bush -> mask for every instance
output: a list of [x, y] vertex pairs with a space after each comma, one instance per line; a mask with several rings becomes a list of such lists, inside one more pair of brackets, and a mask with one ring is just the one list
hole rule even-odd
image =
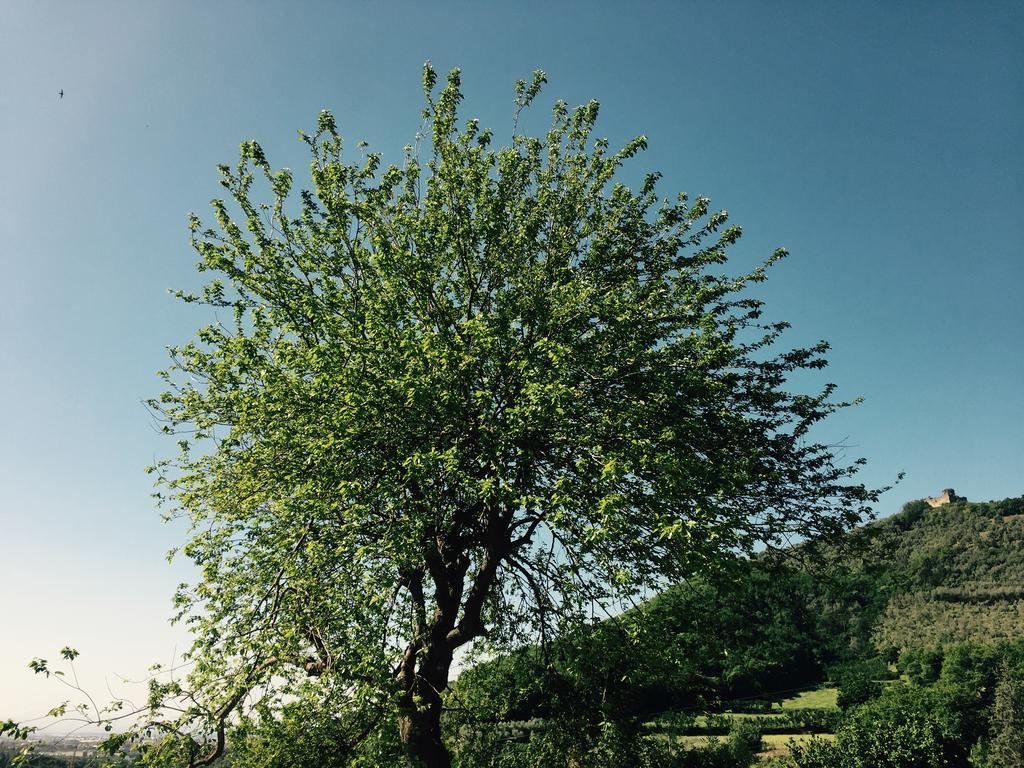
[[762, 732], [755, 722], [740, 719], [734, 721], [729, 734], [728, 747], [737, 766], [746, 766], [751, 764], [756, 758], [757, 753], [763, 749]]
[[882, 692], [882, 685], [865, 674], [857, 674], [840, 681], [837, 703], [840, 709], [845, 711], [852, 707], [865, 703], [880, 696]]
[[769, 718], [759, 718], [755, 721], [760, 727], [762, 733], [781, 733], [792, 732], [815, 733], [830, 733], [836, 731], [841, 725], [843, 713], [834, 709], [812, 708], [796, 708], [782, 711], [780, 715]]
[[723, 708], [735, 713], [748, 713], [752, 714], [769, 713], [772, 711], [773, 703], [770, 699], [754, 698], [755, 699], [743, 699], [724, 702]]
[[899, 659], [898, 666], [899, 670], [907, 675], [911, 681], [919, 685], [925, 685], [935, 682], [938, 678], [943, 665], [943, 652], [937, 649], [911, 648], [903, 653]]
[[842, 751], [837, 744], [816, 738], [802, 745], [791, 743], [791, 759], [797, 768], [845, 768], [851, 764], [846, 759]]
[[928, 504], [923, 500], [913, 500], [904, 504], [900, 512], [892, 516], [892, 524], [897, 526], [902, 530], [906, 530], [910, 528], [920, 520], [930, 508]]
[[[734, 720], [727, 740], [712, 738], [705, 745], [682, 752], [677, 757], [677, 762], [673, 763], [673, 768], [747, 768], [756, 762], [758, 753], [762, 748], [761, 732], [755, 723], [749, 720]], [[621, 765], [630, 765], [628, 762]]]
[[952, 703], [942, 692], [911, 686], [893, 686], [877, 698], [850, 710], [837, 734], [835, 746], [814, 741], [805, 748], [794, 750], [794, 759], [799, 768], [822, 768], [829, 766], [844, 768], [952, 768], [966, 765], [969, 746], [963, 730], [962, 722]]
[[[511, 735], [509, 730], [495, 728], [465, 729], [452, 746], [453, 768], [563, 768], [568, 764], [578, 768], [678, 768], [681, 750], [669, 741], [646, 736], [637, 728], [635, 722], [606, 722], [595, 724], [584, 721], [557, 721], [551, 720], [529, 729], [523, 734]], [[734, 768], [731, 763], [722, 763], [714, 768]]]

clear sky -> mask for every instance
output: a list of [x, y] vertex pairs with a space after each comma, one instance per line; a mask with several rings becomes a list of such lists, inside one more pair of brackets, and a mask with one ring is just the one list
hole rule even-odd
[[513, 81], [543, 67], [550, 78], [534, 126], [554, 99], [602, 101], [601, 133], [618, 142], [644, 132], [651, 144], [630, 171], [662, 170], [665, 193], [707, 194], [746, 230], [736, 258], [747, 266], [782, 244], [793, 252], [760, 290], [772, 318], [791, 320], [793, 345], [827, 338], [834, 346], [828, 376], [845, 396], [867, 399], [823, 429], [823, 436], [870, 460], [864, 482], [882, 486], [904, 470], [908, 477], [878, 507], [881, 515], [949, 485], [974, 500], [1024, 495], [1024, 45], [1024, 5], [1014, 2], [811, 3], [557, 2], [37, 2], [0, 0], [0, 549], [0, 717], [25, 717], [60, 700], [59, 688], [33, 678], [25, 663], [69, 643], [79, 646], [84, 679], [102, 692], [105, 678], [136, 677], [183, 646], [183, 632], [167, 627], [171, 590], [189, 571], [161, 558], [183, 531], [160, 523], [142, 467], [174, 447], [156, 434], [140, 401], [157, 392], [166, 345], [183, 341], [208, 318], [169, 299], [165, 290], [197, 282], [184, 219], [219, 194], [215, 164], [234, 161], [240, 141], [256, 137], [274, 164], [291, 166], [300, 181], [308, 164], [295, 130], [313, 127], [320, 108], [334, 109], [343, 133], [397, 160], [419, 125], [421, 64], [463, 68], [467, 115], [508, 134]]

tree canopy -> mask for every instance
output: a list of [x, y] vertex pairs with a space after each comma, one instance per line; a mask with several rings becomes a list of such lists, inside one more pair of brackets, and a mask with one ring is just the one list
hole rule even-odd
[[[164, 394], [150, 402], [181, 451], [154, 468], [167, 514], [188, 517], [193, 533], [182, 551], [201, 568], [199, 582], [181, 587], [175, 605], [195, 637], [188, 681], [153, 685], [153, 727], [169, 735], [156, 754], [198, 767], [219, 758], [232, 727], [239, 741], [262, 724], [282, 733], [297, 723], [319, 723], [320, 764], [404, 753], [411, 765], [449, 765], [439, 719], [456, 652], [548, 640], [576, 623], [669, 582], [724, 568], [763, 547], [843, 532], [863, 517], [876, 494], [853, 480], [859, 462], [847, 464], [812, 436], [811, 427], [840, 407], [831, 384], [813, 395], [791, 390], [792, 373], [824, 367], [827, 343], [796, 349], [779, 348], [786, 323], [763, 321], [761, 304], [749, 291], [785, 253], [779, 249], [751, 272], [729, 275], [723, 265], [741, 230], [704, 197], [660, 196], [656, 172], [632, 189], [617, 179], [621, 165], [646, 147], [642, 135], [615, 152], [593, 135], [599, 106], [555, 103], [550, 130], [538, 137], [518, 134], [518, 116], [541, 92], [543, 72], [516, 85], [513, 137], [505, 147], [475, 120], [460, 122], [461, 76], [454, 69], [441, 86], [429, 64], [424, 71], [423, 129], [395, 166], [360, 146], [351, 160], [332, 114], [322, 112], [309, 144], [311, 187], [293, 195], [293, 173], [273, 168], [256, 142], [243, 143], [239, 165], [219, 168], [227, 199], [213, 201], [215, 227], [191, 218], [192, 241], [210, 281], [200, 293], [179, 295], [216, 313], [193, 341], [173, 350]], [[173, 698], [179, 712], [158, 709]], [[252, 746], [236, 755], [265, 754]]]

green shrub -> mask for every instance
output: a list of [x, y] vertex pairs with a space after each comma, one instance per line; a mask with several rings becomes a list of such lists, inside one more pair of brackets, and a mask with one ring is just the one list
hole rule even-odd
[[780, 715], [769, 718], [759, 718], [755, 721], [760, 726], [762, 733], [782, 733], [791, 732], [814, 733], [830, 733], [836, 731], [841, 725], [843, 714], [840, 710], [817, 708], [797, 708], [783, 711]]
[[843, 752], [837, 744], [816, 738], [802, 745], [791, 743], [791, 761], [798, 768], [846, 768], [851, 765], [846, 759]]
[[911, 681], [919, 685], [926, 685], [934, 682], [938, 679], [943, 663], [943, 652], [937, 649], [925, 648], [911, 648], [903, 653], [900, 657], [898, 663], [899, 670], [908, 676]]
[[[452, 746], [453, 768], [564, 768], [569, 765], [579, 768], [677, 768], [679, 757], [683, 750], [669, 741], [645, 735], [636, 726], [636, 722], [604, 722], [596, 725], [582, 721], [548, 721], [517, 735], [506, 729], [494, 728], [464, 729]], [[731, 764], [722, 764], [720, 768], [733, 768]]]
[[746, 766], [751, 764], [756, 758], [757, 753], [761, 751], [763, 747], [761, 730], [754, 721], [738, 719], [733, 721], [728, 740], [728, 748], [737, 766]]
[[838, 733], [834, 748], [818, 744], [794, 756], [799, 768], [816, 768], [827, 765], [847, 768], [959, 768], [966, 765], [970, 743], [965, 737], [962, 718], [956, 710], [956, 704], [943, 691], [926, 689], [914, 686], [893, 686], [878, 697], [849, 711]]
[[837, 702], [840, 709], [847, 710], [852, 707], [865, 703], [880, 696], [882, 692], [882, 685], [865, 674], [857, 674], [840, 681]]
[[747, 768], [755, 763], [757, 753], [762, 745], [760, 732], [748, 721], [735, 721], [736, 725], [729, 735], [727, 739], [710, 738], [706, 744], [678, 753], [672, 768]]

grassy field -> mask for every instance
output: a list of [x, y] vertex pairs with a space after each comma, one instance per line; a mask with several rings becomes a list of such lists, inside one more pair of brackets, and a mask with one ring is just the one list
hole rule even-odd
[[782, 709], [803, 708], [820, 708], [833, 709], [837, 707], [838, 688], [830, 687], [801, 692], [790, 698], [786, 699], [781, 702]]
[[834, 734], [796, 734], [792, 735], [786, 734], [768, 734], [761, 737], [766, 747], [772, 750], [782, 749], [786, 749], [790, 741], [794, 741], [798, 744], [803, 744], [813, 739], [821, 739], [827, 741], [835, 741], [836, 737]]
[[764, 748], [759, 754], [759, 758], [768, 758], [783, 757], [790, 754], [790, 747], [791, 743], [802, 745], [813, 739], [822, 739], [828, 741], [834, 741], [836, 737], [832, 734], [807, 735], [803, 734], [789, 735], [781, 734], [762, 735], [762, 743]]
[[[727, 711], [722, 713], [730, 718], [739, 720], [757, 718], [781, 717], [784, 710], [795, 709], [837, 709], [838, 688], [832, 687], [823, 687], [814, 690], [799, 692], [788, 698], [775, 702], [772, 710], [761, 713], [738, 713]], [[708, 716], [700, 715], [695, 718], [697, 727], [707, 727]]]
[[[833, 742], [836, 738], [834, 734], [767, 734], [762, 736], [762, 741], [766, 747], [766, 751], [773, 751], [787, 748], [791, 740], [799, 744], [803, 744], [815, 738]], [[690, 735], [676, 736], [676, 741], [691, 747], [706, 745], [710, 740], [724, 740], [728, 737], [722, 736]]]

